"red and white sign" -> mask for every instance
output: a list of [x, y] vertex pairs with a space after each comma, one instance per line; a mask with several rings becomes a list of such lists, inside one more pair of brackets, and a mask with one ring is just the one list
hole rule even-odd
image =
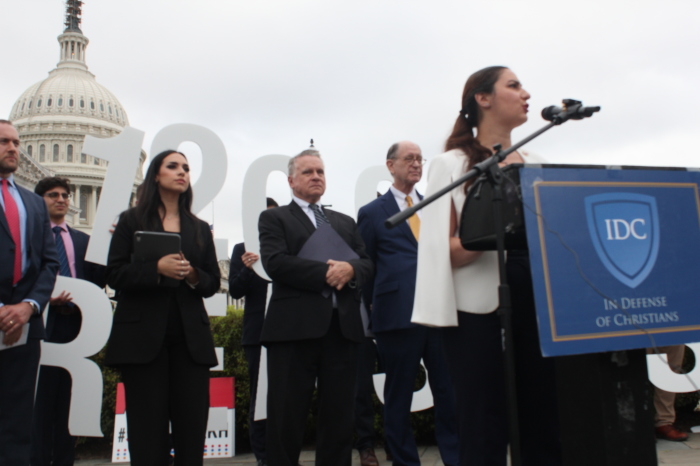
[[[235, 453], [235, 382], [233, 377], [210, 378], [210, 405], [206, 439], [203, 448], [203, 458], [212, 458], [233, 457]], [[126, 406], [123, 383], [118, 383], [117, 388], [113, 444], [112, 463], [130, 462], [128, 447], [128, 433], [126, 421]]]

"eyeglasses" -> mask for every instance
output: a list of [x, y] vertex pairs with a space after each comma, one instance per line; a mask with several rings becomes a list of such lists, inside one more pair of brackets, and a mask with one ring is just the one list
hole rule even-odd
[[417, 161], [420, 165], [424, 165], [427, 161], [428, 160], [421, 157], [423, 156], [408, 156], [400, 159], [401, 160], [406, 163], [410, 165], [413, 165]]
[[71, 198], [71, 194], [65, 192], [61, 192], [61, 193], [53, 191], [54, 192], [51, 192], [45, 193], [45, 196], [51, 198], [49, 199], [56, 200], [59, 196], [63, 198], [62, 199], [66, 200]]

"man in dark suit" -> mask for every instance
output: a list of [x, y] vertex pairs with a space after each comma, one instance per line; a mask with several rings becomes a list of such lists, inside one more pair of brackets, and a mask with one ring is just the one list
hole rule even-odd
[[386, 219], [412, 205], [422, 198], [415, 190], [415, 185], [421, 179], [423, 159], [420, 148], [412, 142], [404, 141], [392, 145], [388, 152], [386, 163], [394, 181], [388, 192], [360, 209], [358, 217], [358, 225], [371, 259], [376, 263], [375, 281], [363, 290], [365, 302], [371, 309], [371, 327], [376, 339], [379, 353], [386, 375], [384, 391], [384, 416], [385, 438], [395, 464], [420, 466], [420, 462], [410, 422], [410, 412], [414, 386], [421, 358], [425, 363], [435, 408], [435, 434], [444, 465], [458, 465], [458, 442], [454, 395], [442, 344], [441, 329], [418, 326], [411, 323], [416, 277], [418, 239], [420, 222], [419, 212], [391, 230], [383, 226]]
[[[63, 368], [51, 366], [40, 367], [35, 404], [32, 437], [32, 466], [68, 466], [74, 463], [76, 438], [71, 436], [68, 427], [72, 382], [70, 374]], [[59, 274], [63, 276], [87, 280], [102, 288], [105, 284], [104, 267], [84, 260], [90, 236], [67, 226], [65, 218], [70, 204], [70, 188], [68, 179], [59, 177], [49, 177], [40, 180], [35, 189], [35, 193], [42, 197], [46, 203], [59, 259]], [[46, 341], [54, 343], [67, 343], [76, 338], [80, 330], [82, 319], [81, 311], [73, 302], [69, 293], [65, 292], [50, 300], [46, 329]]]
[[[268, 285], [268, 281], [257, 275], [253, 270], [253, 265], [260, 259], [257, 254], [246, 251], [244, 243], [239, 243], [234, 246], [231, 256], [229, 275], [229, 293], [235, 299], [245, 298], [243, 321], [242, 344], [247, 362], [249, 377], [249, 399], [248, 424], [251, 447], [256, 458], [258, 466], [267, 466], [266, 441], [266, 420], [255, 421], [255, 411], [261, 348], [260, 338], [264, 319]], [[278, 203], [268, 196], [267, 201], [267, 209], [277, 207]]]
[[54, 286], [59, 265], [45, 203], [40, 197], [30, 191], [16, 185], [13, 175], [19, 165], [19, 136], [12, 123], [6, 120], [0, 120], [0, 249], [0, 335], [3, 345], [12, 345], [21, 341], [24, 325], [28, 325], [27, 342], [0, 351], [0, 464], [4, 466], [26, 466], [30, 460], [32, 416], [36, 379], [40, 356], [40, 341], [45, 335], [41, 312], [48, 302]]
[[[359, 306], [361, 285], [371, 278], [373, 266], [366, 254], [363, 242], [354, 220], [347, 216], [321, 207], [318, 202], [325, 191], [324, 165], [317, 150], [306, 150], [290, 160], [288, 181], [293, 193], [293, 200], [289, 205], [261, 212], [259, 223], [261, 257], [266, 271], [272, 280], [272, 294], [265, 319], [261, 340], [268, 350], [268, 412], [267, 435], [268, 463], [275, 466], [297, 466], [307, 417], [314, 388], [318, 378], [318, 411], [316, 463], [326, 465], [351, 465], [353, 419], [353, 404], [357, 367], [357, 348], [364, 336]], [[319, 233], [328, 232], [329, 225], [359, 257], [345, 261], [330, 260], [323, 262], [299, 257], [299, 252], [318, 227]]]

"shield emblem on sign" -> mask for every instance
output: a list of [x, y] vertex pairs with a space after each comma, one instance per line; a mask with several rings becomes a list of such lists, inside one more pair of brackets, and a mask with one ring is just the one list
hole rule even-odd
[[608, 193], [589, 196], [584, 198], [589, 232], [595, 249], [600, 259], [608, 271], [621, 282], [631, 288], [635, 288], [647, 278], [655, 265], [659, 248], [659, 220], [656, 199], [646, 194], [622, 193]]

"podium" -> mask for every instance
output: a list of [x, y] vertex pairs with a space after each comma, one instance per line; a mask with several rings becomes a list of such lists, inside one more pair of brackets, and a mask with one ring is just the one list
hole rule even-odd
[[[507, 166], [504, 171], [502, 211], [506, 249], [529, 248], [542, 355], [556, 358], [558, 396], [564, 464], [568, 466], [609, 465], [653, 466], [657, 464], [653, 424], [652, 386], [648, 381], [645, 348], [700, 340], [700, 315], [696, 314], [697, 293], [687, 285], [687, 276], [700, 277], [700, 172], [682, 169], [556, 165]], [[494, 249], [490, 185], [475, 183], [463, 210], [460, 235], [465, 248], [475, 250]], [[486, 220], [475, 225], [474, 217]]]

